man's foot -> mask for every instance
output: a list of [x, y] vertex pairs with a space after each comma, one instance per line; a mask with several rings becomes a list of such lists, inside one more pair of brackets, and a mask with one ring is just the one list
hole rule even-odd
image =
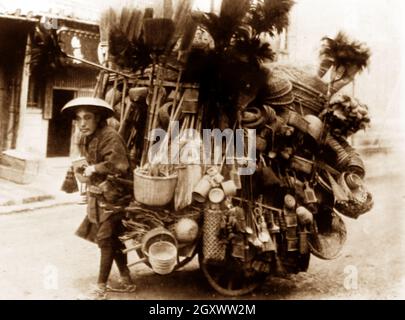
[[84, 296], [81, 296], [77, 298], [80, 300], [107, 300], [107, 285], [105, 284], [98, 284], [93, 288]]
[[117, 292], [128, 293], [132, 293], [136, 291], [136, 286], [130, 276], [121, 276], [118, 281], [118, 286], [114, 286], [114, 287], [109, 286], [107, 287], [108, 291]]

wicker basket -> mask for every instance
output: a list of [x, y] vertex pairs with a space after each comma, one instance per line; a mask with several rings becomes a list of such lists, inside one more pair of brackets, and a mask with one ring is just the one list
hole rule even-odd
[[356, 176], [355, 174], [350, 175], [346, 172], [341, 175], [338, 181], [343, 190], [348, 196], [349, 200], [345, 201], [337, 201], [335, 205], [336, 210], [340, 213], [346, 216], [351, 218], [356, 219], [361, 215], [371, 210], [374, 204], [372, 194], [367, 191], [360, 178], [359, 179], [361, 185], [356, 188], [351, 189], [348, 184], [347, 177]]
[[318, 115], [323, 110], [325, 103], [325, 98], [327, 91], [327, 84], [321, 80], [318, 76], [308, 70], [290, 65], [286, 64], [273, 64], [273, 72], [281, 74], [287, 77], [292, 82], [293, 86], [292, 93], [294, 97], [294, 104], [296, 111], [300, 113], [303, 112], [303, 115], [309, 114]]
[[205, 262], [206, 261], [219, 263], [225, 260], [226, 247], [225, 244], [221, 242], [219, 238], [220, 224], [222, 217], [222, 210], [215, 210], [207, 209], [204, 211], [203, 234], [203, 254]]
[[169, 203], [173, 198], [177, 181], [177, 174], [171, 176], [165, 177], [150, 176], [143, 174], [139, 168], [134, 170], [134, 196], [136, 200], [140, 203], [151, 206], [163, 206]]

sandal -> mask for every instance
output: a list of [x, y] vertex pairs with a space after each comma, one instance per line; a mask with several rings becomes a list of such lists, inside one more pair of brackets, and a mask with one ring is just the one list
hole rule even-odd
[[121, 276], [119, 280], [118, 281], [118, 287], [115, 287], [107, 286], [107, 290], [112, 292], [131, 293], [135, 292], [136, 290], [136, 286], [133, 282], [131, 278], [128, 276]]
[[107, 294], [107, 285], [105, 284], [97, 284], [95, 287], [90, 290], [91, 291], [84, 296], [82, 296], [78, 297], [78, 300], [106, 300], [108, 299]]

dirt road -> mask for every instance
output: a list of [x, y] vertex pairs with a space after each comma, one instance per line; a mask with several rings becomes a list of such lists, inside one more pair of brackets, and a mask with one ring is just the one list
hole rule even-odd
[[[375, 204], [372, 211], [356, 220], [344, 219], [347, 226], [347, 242], [339, 258], [332, 261], [324, 261], [313, 256], [308, 272], [294, 275], [288, 279], [270, 278], [254, 293], [239, 299], [405, 299], [405, 238], [404, 234], [405, 181], [404, 176], [397, 173], [368, 180], [368, 184], [374, 196]], [[0, 299], [74, 299], [86, 292], [90, 285], [96, 281], [98, 258], [98, 251], [95, 246], [74, 236], [73, 232], [81, 221], [85, 211], [84, 206], [74, 205], [0, 217]], [[113, 294], [112, 299], [225, 299], [209, 287], [198, 267], [197, 258], [183, 269], [166, 276], [159, 276], [143, 265], [138, 265], [131, 269], [137, 280], [139, 291], [131, 295]], [[117, 271], [113, 269], [112, 280], [116, 281]]]

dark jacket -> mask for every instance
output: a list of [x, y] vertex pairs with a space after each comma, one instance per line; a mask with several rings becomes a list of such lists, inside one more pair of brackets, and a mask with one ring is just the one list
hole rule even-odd
[[[82, 146], [81, 150], [88, 163], [95, 166], [96, 171], [90, 178], [90, 182], [87, 186], [99, 186], [99, 184], [106, 180], [107, 174], [120, 174], [124, 176], [128, 174], [130, 169], [127, 149], [124, 141], [118, 133], [112, 128], [108, 126], [103, 126], [97, 129], [91, 136], [87, 137]], [[98, 207], [98, 201], [94, 195], [90, 194], [89, 193], [88, 198], [87, 214], [90, 222], [100, 224], [110, 217], [113, 212]]]

